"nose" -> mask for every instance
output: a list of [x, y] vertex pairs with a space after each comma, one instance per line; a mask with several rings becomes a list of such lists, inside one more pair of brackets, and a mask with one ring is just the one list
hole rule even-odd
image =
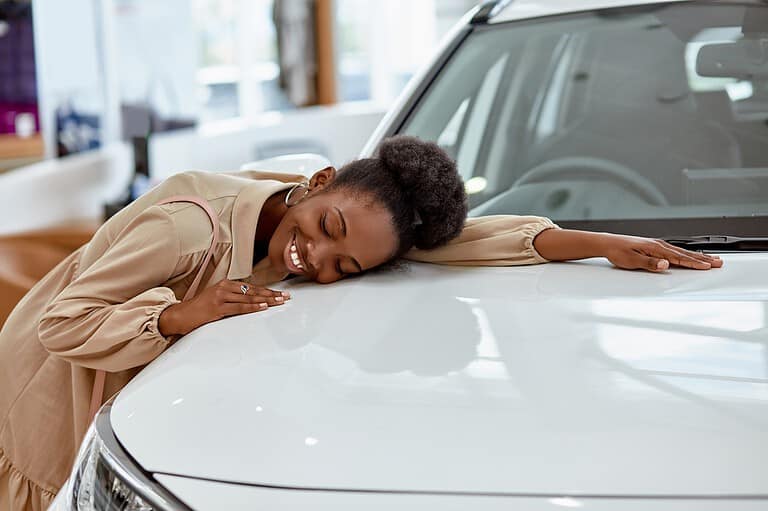
[[310, 240], [308, 239], [306, 243], [306, 256], [307, 262], [318, 274], [323, 266], [323, 262], [327, 260], [333, 249], [331, 243], [325, 240]]

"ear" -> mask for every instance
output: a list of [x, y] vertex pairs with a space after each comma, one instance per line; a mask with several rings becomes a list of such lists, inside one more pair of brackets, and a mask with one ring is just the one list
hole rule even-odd
[[332, 166], [328, 166], [314, 173], [309, 182], [309, 191], [312, 192], [318, 191], [329, 185], [336, 177], [336, 169]]

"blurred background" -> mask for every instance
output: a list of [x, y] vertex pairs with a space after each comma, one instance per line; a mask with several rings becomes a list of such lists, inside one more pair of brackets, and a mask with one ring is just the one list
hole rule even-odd
[[194, 169], [218, 171], [238, 169], [244, 163], [283, 154], [311, 152], [321, 154], [338, 166], [356, 157], [371, 132], [416, 70], [428, 60], [441, 38], [477, 2], [465, 0], [0, 0], [0, 234], [10, 234], [78, 221], [100, 222], [109, 202], [114, 208], [155, 182], [177, 172]]

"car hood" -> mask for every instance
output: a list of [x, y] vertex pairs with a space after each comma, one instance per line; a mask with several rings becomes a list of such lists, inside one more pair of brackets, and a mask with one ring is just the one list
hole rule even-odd
[[676, 270], [661, 274], [616, 270], [601, 260], [512, 268], [455, 268], [413, 263], [327, 286], [297, 281], [285, 284], [294, 298], [285, 306], [209, 324], [186, 336], [140, 373], [116, 398], [111, 418], [117, 438], [147, 471], [274, 487], [544, 495], [768, 495], [768, 254], [726, 254], [724, 268], [707, 272]]

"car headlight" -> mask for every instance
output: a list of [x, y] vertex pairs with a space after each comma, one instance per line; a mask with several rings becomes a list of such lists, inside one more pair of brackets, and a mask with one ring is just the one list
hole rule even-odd
[[109, 419], [111, 404], [107, 403], [100, 411], [86, 435], [76, 459], [67, 489], [70, 508], [74, 511], [157, 511], [188, 510], [185, 506], [141, 469], [122, 448], [113, 433]]

